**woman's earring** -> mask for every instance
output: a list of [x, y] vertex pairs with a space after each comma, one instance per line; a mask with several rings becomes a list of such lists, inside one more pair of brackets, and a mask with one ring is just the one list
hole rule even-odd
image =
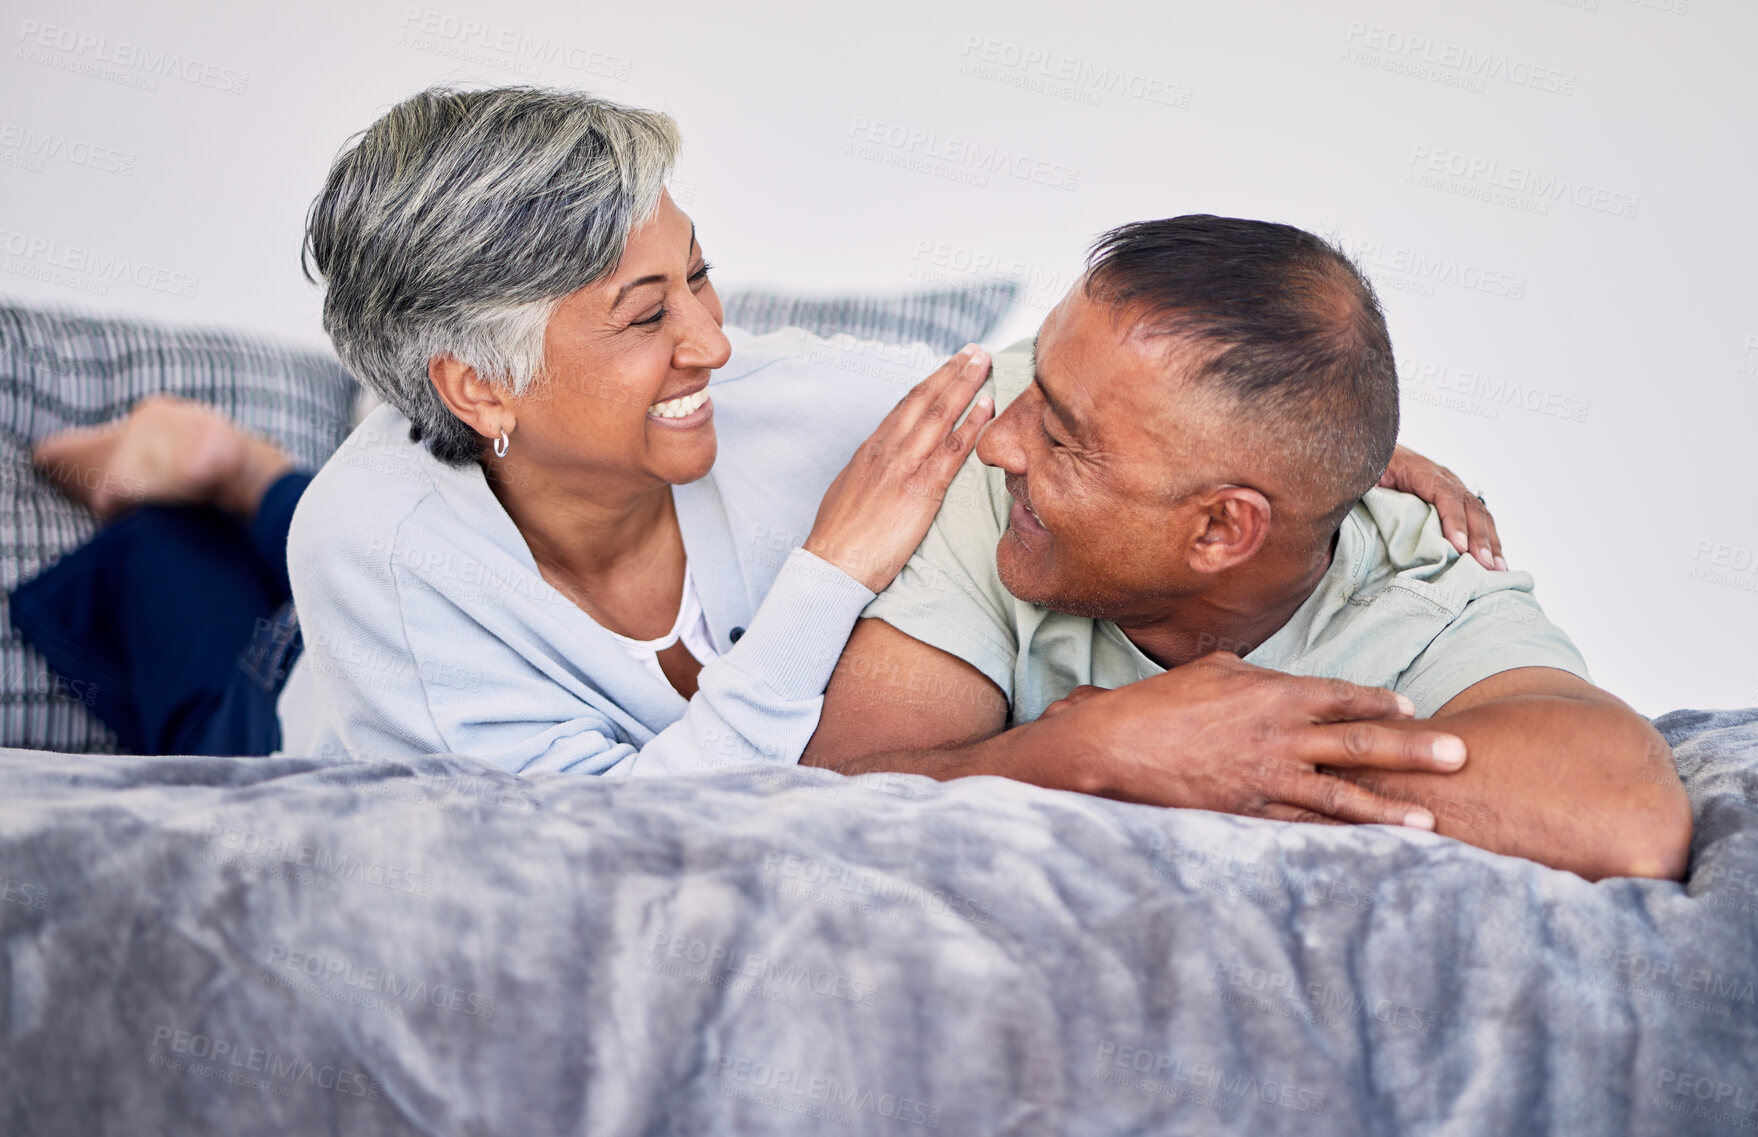
[[503, 427], [499, 436], [495, 441], [493, 445], [495, 455], [499, 458], [504, 458], [508, 451], [510, 443], [508, 436]]

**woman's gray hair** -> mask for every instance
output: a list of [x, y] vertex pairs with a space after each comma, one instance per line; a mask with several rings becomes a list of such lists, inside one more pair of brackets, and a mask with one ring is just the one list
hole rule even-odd
[[342, 360], [356, 376], [411, 420], [411, 434], [443, 461], [460, 466], [478, 458], [485, 441], [449, 411], [428, 378], [429, 358], [449, 355], [475, 369], [479, 376], [521, 395], [543, 376], [544, 329], [563, 297], [608, 275], [620, 262], [631, 230], [654, 214], [680, 142], [672, 118], [568, 90], [523, 87], [465, 91], [436, 86], [398, 104], [343, 149], [308, 215], [302, 261], [308, 279], [327, 283], [322, 322]]

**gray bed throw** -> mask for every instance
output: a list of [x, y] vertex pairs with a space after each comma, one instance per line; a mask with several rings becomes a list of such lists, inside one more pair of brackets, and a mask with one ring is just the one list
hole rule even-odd
[[1116, 803], [986, 777], [951, 783], [787, 768], [679, 779], [512, 778], [461, 757], [402, 764], [308, 759], [133, 758], [0, 750], [0, 1133], [23, 1134], [1246, 1134], [1740, 1134], [1758, 1124], [1758, 712], [1675, 712], [1657, 723], [1673, 742], [1696, 807], [1698, 830], [1688, 884], [1622, 880], [1599, 884], [1411, 830], [1290, 825]]

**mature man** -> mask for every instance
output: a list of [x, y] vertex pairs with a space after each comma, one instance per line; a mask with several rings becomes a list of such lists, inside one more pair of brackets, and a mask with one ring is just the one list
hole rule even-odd
[[[1346, 258], [1317, 237], [1286, 225], [1196, 215], [1121, 227], [1098, 241], [1082, 279], [1046, 319], [1036, 340], [995, 356], [991, 378], [998, 414], [905, 571], [867, 609], [835, 671], [805, 763], [858, 772], [899, 769], [945, 778], [985, 773], [1138, 801], [1298, 820], [1403, 822], [1588, 876], [1683, 876], [1692, 815], [1665, 742], [1640, 715], [1589, 682], [1582, 657], [1537, 606], [1528, 574], [1487, 570], [1443, 539], [1434, 511], [1414, 497], [1375, 487], [1396, 443], [1397, 384], [1389, 337], [1373, 291]], [[1292, 674], [1392, 688], [1423, 717], [1323, 727], [1340, 717], [1319, 682]], [[1385, 731], [1409, 731], [1409, 748], [1388, 754]]]

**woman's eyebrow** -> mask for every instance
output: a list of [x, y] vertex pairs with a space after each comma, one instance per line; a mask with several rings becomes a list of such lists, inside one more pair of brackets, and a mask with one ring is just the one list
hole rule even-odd
[[651, 274], [626, 283], [620, 288], [613, 303], [613, 308], [621, 304], [631, 290], [646, 285], [656, 283], [664, 283], [668, 278], [663, 274]]
[[[663, 283], [669, 278], [664, 274], [650, 274], [627, 283], [620, 288], [613, 302], [613, 308], [621, 304], [629, 292], [635, 288], [654, 283]], [[694, 222], [692, 225], [689, 244], [686, 249], [686, 259], [696, 247], [696, 233]]]

